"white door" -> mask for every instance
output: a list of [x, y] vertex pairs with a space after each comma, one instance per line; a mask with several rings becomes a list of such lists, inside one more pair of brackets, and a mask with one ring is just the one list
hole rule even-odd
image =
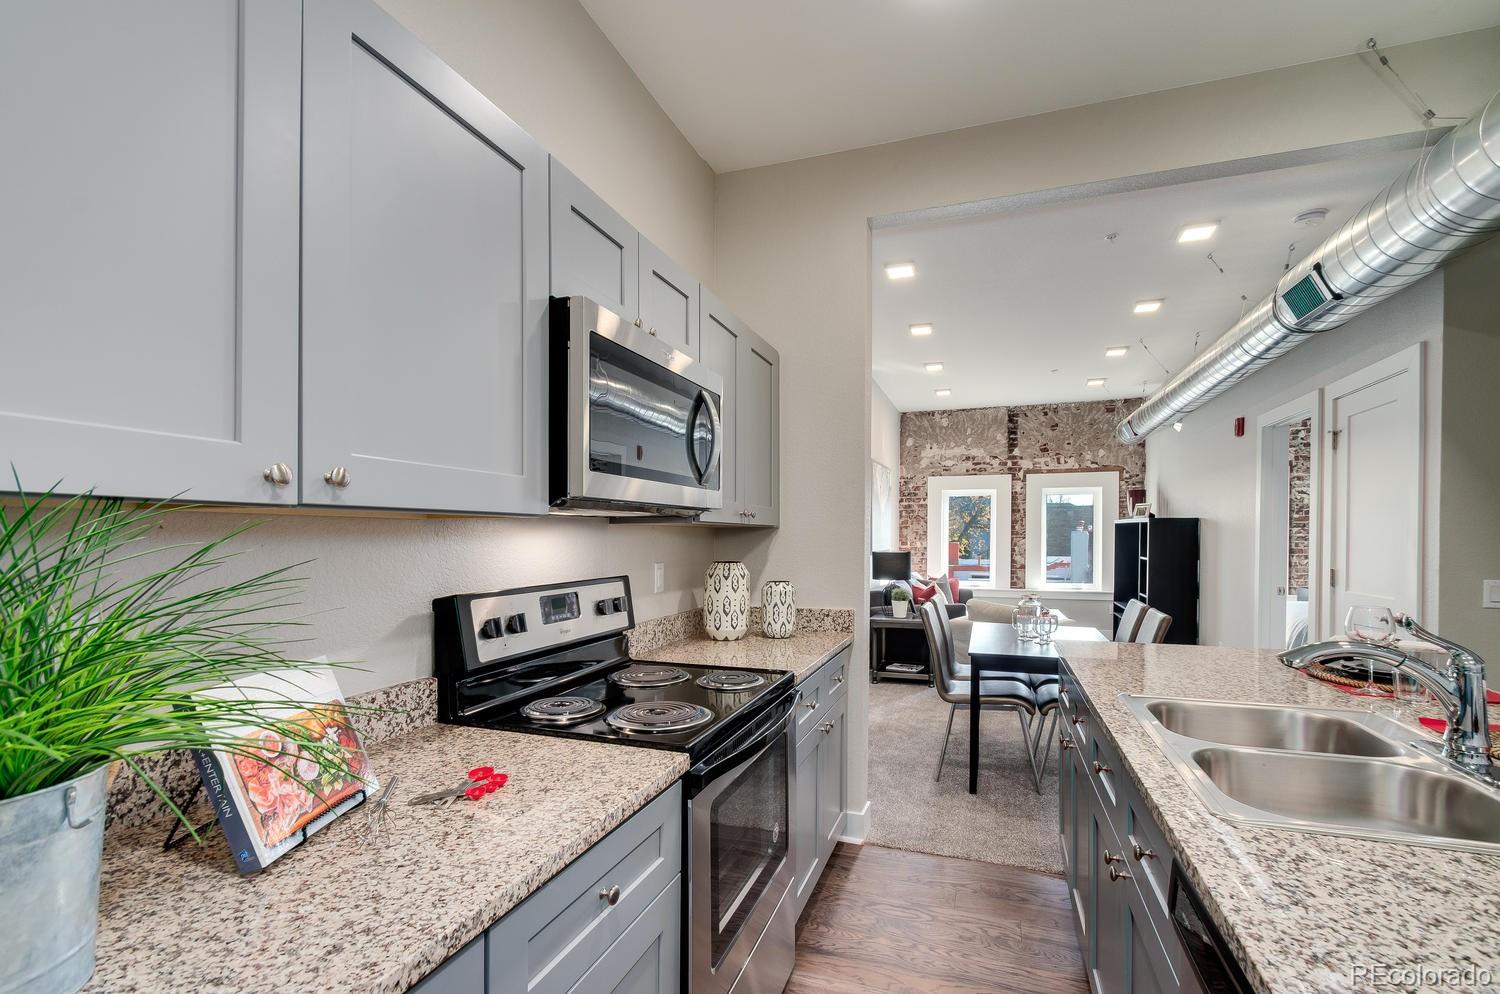
[[1396, 612], [1420, 612], [1421, 604], [1422, 371], [1420, 345], [1331, 385], [1325, 392], [1324, 413], [1327, 513], [1326, 522], [1329, 605], [1324, 633], [1335, 637], [1342, 632], [1344, 616], [1351, 605], [1381, 606]]
[[322, 0], [308, 4], [305, 23], [302, 499], [305, 503], [441, 511], [541, 513], [545, 508], [545, 360], [548, 277], [547, 156], [537, 143], [370, 0]]
[[298, 195], [301, 5], [297, 0], [135, 0], [129, 3], [7, 3], [0, 35], [0, 491], [11, 489], [11, 464], [29, 491], [60, 483], [63, 491], [221, 502], [296, 503], [295, 480], [265, 471], [277, 463], [297, 467]]

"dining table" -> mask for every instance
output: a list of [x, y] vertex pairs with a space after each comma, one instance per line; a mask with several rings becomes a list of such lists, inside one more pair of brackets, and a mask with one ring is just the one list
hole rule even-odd
[[[968, 649], [970, 701], [977, 702], [980, 697], [980, 683], [982, 676], [1015, 673], [1031, 675], [1057, 675], [1062, 654], [1061, 643], [1109, 641], [1097, 628], [1077, 626], [1059, 627], [1048, 642], [1020, 639], [1013, 624], [975, 621], [973, 625]], [[969, 769], [968, 792], [976, 795], [979, 763], [979, 718], [982, 708], [972, 705], [969, 709]]]

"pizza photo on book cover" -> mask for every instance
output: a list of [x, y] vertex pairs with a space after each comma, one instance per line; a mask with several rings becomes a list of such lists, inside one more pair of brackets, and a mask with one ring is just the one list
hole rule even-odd
[[[330, 667], [261, 673], [206, 692], [216, 697], [264, 703], [244, 726], [227, 730], [238, 739], [242, 751], [194, 750], [200, 774], [240, 873], [258, 872], [378, 790], [379, 785]], [[266, 726], [299, 726], [306, 741], [317, 741], [333, 750], [338, 762], [321, 761], [299, 743], [299, 737]]]

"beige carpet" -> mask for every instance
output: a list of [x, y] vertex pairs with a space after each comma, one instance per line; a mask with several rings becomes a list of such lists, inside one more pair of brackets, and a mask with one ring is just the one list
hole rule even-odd
[[948, 716], [948, 706], [925, 684], [891, 681], [870, 686], [869, 767], [870, 825], [866, 841], [881, 846], [1017, 866], [1054, 874], [1061, 872], [1057, 828], [1058, 808], [1056, 754], [1052, 756], [1038, 796], [1032, 785], [1018, 720], [1012, 712], [985, 712], [981, 717], [981, 757], [978, 795], [967, 794], [968, 714], [960, 710], [954, 724], [940, 783], [932, 779]]

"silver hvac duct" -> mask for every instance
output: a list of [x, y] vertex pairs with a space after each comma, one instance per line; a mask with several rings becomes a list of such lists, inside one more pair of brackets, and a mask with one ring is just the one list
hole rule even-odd
[[1132, 444], [1203, 405], [1250, 374], [1297, 347], [1311, 335], [1336, 328], [1437, 269], [1450, 257], [1500, 231], [1500, 97], [1497, 93], [1479, 113], [1438, 141], [1404, 174], [1343, 223], [1338, 230], [1282, 277], [1277, 286], [1206, 350], [1118, 424], [1118, 438]]

